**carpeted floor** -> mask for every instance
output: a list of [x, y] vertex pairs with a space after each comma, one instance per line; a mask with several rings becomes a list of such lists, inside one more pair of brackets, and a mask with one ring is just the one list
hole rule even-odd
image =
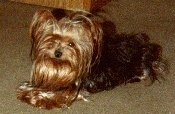
[[30, 48], [29, 36], [28, 31], [30, 22], [35, 11], [45, 7], [23, 4], [1, 0], [0, 3], [0, 114], [56, 114], [60, 113], [69, 114], [175, 114], [175, 45], [175, 1], [173, 0], [114, 0], [105, 6], [103, 14], [106, 18], [114, 22], [119, 33], [127, 33], [146, 32], [150, 36], [152, 41], [162, 45], [164, 50], [163, 54], [165, 58], [169, 61], [170, 65], [170, 73], [165, 76], [166, 81], [156, 82], [151, 86], [145, 86], [144, 84], [140, 83], [129, 84], [120, 86], [110, 91], [106, 91], [96, 94], [90, 96], [89, 99], [92, 101], [88, 103], [82, 101], [78, 101], [73, 104], [69, 109], [62, 110], [58, 109], [51, 110], [49, 111], [32, 107], [26, 104], [22, 103], [16, 99], [16, 88], [20, 83], [24, 81], [29, 80], [30, 75], [31, 63], [29, 56]]

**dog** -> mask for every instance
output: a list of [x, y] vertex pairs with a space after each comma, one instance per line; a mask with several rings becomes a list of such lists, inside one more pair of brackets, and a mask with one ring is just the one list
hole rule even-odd
[[47, 109], [69, 107], [75, 100], [80, 99], [87, 101], [85, 93], [94, 93], [112, 89], [120, 84], [127, 83], [137, 82], [147, 78], [150, 78], [152, 82], [158, 79], [158, 74], [163, 74], [166, 68], [162, 58], [162, 48], [160, 45], [149, 42], [149, 37], [144, 33], [127, 35], [123, 34], [118, 35], [114, 34], [113, 37], [104, 34], [103, 23], [97, 20], [93, 14], [83, 12], [63, 13], [53, 12], [46, 10], [38, 10], [34, 16], [30, 28], [30, 40], [32, 45], [31, 50], [31, 56], [33, 64], [31, 72], [31, 80], [23, 83], [17, 88], [17, 99], [37, 107]]

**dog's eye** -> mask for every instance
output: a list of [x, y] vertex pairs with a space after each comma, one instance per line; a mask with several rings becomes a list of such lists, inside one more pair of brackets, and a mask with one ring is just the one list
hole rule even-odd
[[68, 46], [73, 47], [76, 45], [72, 42], [70, 42], [69, 41]]

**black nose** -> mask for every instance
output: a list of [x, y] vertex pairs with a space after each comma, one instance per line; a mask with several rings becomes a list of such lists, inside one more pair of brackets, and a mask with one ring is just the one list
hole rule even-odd
[[55, 57], [60, 58], [62, 56], [62, 52], [60, 50], [56, 50], [54, 54], [55, 54]]

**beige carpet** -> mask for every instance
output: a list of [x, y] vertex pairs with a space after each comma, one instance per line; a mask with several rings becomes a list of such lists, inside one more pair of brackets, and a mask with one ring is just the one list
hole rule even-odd
[[162, 45], [164, 50], [164, 57], [169, 61], [170, 65], [170, 73], [165, 76], [166, 80], [160, 83], [156, 82], [151, 86], [146, 86], [140, 83], [129, 84], [120, 86], [110, 91], [105, 91], [91, 96], [88, 98], [92, 101], [88, 103], [82, 101], [78, 101], [73, 104], [70, 108], [65, 110], [55, 109], [49, 111], [32, 107], [24, 103], [19, 102], [16, 98], [16, 94], [15, 90], [18, 85], [23, 81], [29, 80], [30, 75], [31, 63], [29, 56], [30, 48], [29, 36], [28, 31], [30, 22], [35, 11], [45, 7], [23, 4], [1, 0], [0, 3], [0, 114], [56, 114], [60, 113], [67, 114], [175, 114], [175, 53], [175, 0], [119, 0], [113, 1], [103, 7], [104, 11], [102, 15], [116, 24], [117, 30], [119, 32], [132, 33], [141, 32], [145, 32], [151, 37], [152, 41], [158, 43]]

